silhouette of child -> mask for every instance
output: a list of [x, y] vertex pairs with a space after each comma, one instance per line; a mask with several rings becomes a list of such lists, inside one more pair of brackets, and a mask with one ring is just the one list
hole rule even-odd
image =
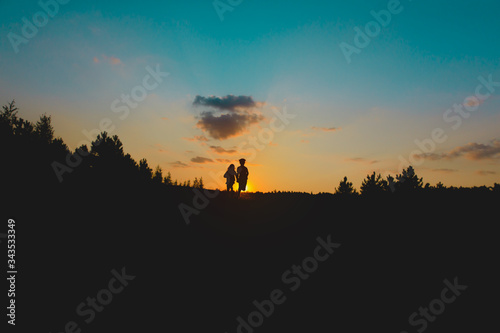
[[240, 192], [246, 190], [246, 187], [249, 173], [247, 168], [244, 165], [246, 161], [246, 160], [242, 158], [243, 159], [239, 159], [240, 165], [237, 169], [237, 180], [239, 184], [238, 194], [238, 198], [240, 196]]
[[234, 164], [231, 164], [228, 168], [224, 176], [226, 179], [227, 191], [230, 192], [228, 191], [234, 192], [233, 187], [233, 185], [235, 181], [235, 177], [237, 177], [237, 175], [235, 171], [235, 167]]

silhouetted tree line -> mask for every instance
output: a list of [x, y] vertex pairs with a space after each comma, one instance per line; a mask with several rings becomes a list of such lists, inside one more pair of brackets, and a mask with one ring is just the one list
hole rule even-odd
[[[0, 146], [2, 157], [1, 169], [2, 183], [10, 183], [17, 188], [40, 186], [52, 186], [61, 182], [65, 184], [110, 184], [116, 186], [131, 186], [145, 184], [156, 186], [172, 186], [204, 188], [202, 177], [181, 182], [173, 180], [170, 171], [164, 177], [162, 168], [158, 165], [153, 171], [145, 158], [137, 163], [129, 154], [124, 152], [122, 143], [117, 135], [109, 136], [107, 132], [101, 132], [89, 146], [83, 145], [71, 151], [61, 137], [55, 137], [50, 115], [43, 114], [37, 122], [33, 123], [17, 116], [18, 110], [14, 100], [1, 108], [0, 117]], [[468, 188], [446, 187], [440, 182], [434, 186], [423, 183], [423, 179], [417, 176], [413, 167], [410, 166], [394, 177], [390, 176], [385, 179], [374, 172], [363, 180], [359, 193], [345, 176], [335, 189], [334, 196], [347, 198], [362, 197], [382, 197], [401, 194], [438, 193], [500, 193], [500, 184], [496, 183], [491, 187], [484, 186]], [[274, 190], [265, 195], [312, 195], [312, 193]], [[332, 195], [327, 193], [319, 193], [319, 195]]]
[[82, 145], [72, 152], [64, 142], [62, 138], [54, 137], [54, 131], [51, 121], [51, 116], [43, 114], [35, 124], [18, 116], [18, 110], [14, 100], [1, 108], [0, 117], [0, 146], [2, 158], [1, 174], [4, 182], [11, 182], [14, 187], [52, 186], [57, 183], [74, 184], [101, 183], [124, 186], [128, 185], [149, 184], [203, 188], [204, 184], [202, 178], [180, 182], [173, 180], [170, 171], [164, 177], [162, 168], [158, 165], [153, 171], [146, 159], [141, 159], [138, 164], [129, 154], [124, 152], [122, 143], [117, 135], [109, 136], [107, 132], [101, 132], [89, 147]]
[[411, 165], [402, 170], [401, 174], [397, 174], [394, 179], [390, 174], [385, 180], [381, 175], [374, 172], [363, 180], [359, 192], [354, 188], [353, 183], [348, 181], [346, 176], [335, 189], [335, 195], [341, 197], [355, 197], [359, 196], [368, 197], [381, 197], [393, 194], [411, 195], [435, 193], [471, 192], [484, 194], [491, 193], [500, 194], [500, 184], [496, 183], [492, 187], [483, 186], [467, 188], [463, 187], [445, 186], [439, 181], [434, 187], [427, 183], [424, 185], [422, 176], [419, 178]]

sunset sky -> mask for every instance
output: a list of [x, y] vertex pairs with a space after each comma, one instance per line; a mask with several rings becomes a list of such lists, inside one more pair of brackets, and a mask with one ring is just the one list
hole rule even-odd
[[124, 142], [124, 149], [137, 161], [144, 157], [152, 167], [159, 165], [180, 181], [202, 176], [207, 187], [216, 187], [215, 178], [223, 182], [222, 173], [242, 156], [248, 159], [250, 191], [288, 190], [331, 193], [345, 175], [358, 187], [367, 173], [396, 174], [412, 160], [418, 174], [433, 186], [440, 180], [447, 186], [491, 185], [500, 180], [500, 44], [498, 40], [500, 3], [496, 1], [352, 1], [265, 1], [261, 0], [221, 1], [105, 1], [24, 1], [0, 1], [0, 101], [2, 106], [15, 98], [20, 116], [35, 122], [42, 113], [51, 114], [56, 136], [61, 136], [72, 150], [88, 139], [84, 132], [96, 132], [102, 122]]

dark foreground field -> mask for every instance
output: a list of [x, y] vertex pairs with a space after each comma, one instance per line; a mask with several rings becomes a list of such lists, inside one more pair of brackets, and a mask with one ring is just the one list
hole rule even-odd
[[[220, 194], [186, 224], [178, 208], [180, 203], [192, 205], [193, 191], [185, 189], [122, 188], [96, 187], [89, 185], [76, 188], [61, 188], [51, 192], [36, 191], [12, 193], [3, 211], [2, 233], [6, 230], [7, 218], [16, 220], [16, 260], [18, 271], [16, 286], [16, 331], [59, 332], [301, 332], [476, 332], [495, 330], [498, 313], [498, 197], [470, 195], [343, 200], [329, 196], [296, 195], [292, 194], [251, 196], [237, 202]], [[6, 253], [6, 242], [1, 242], [2, 252]]]

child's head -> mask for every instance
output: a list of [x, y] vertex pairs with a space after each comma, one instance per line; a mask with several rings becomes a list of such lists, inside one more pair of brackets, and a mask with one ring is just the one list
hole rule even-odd
[[228, 168], [228, 170], [234, 170], [235, 167], [234, 164], [231, 164]]
[[242, 159], [239, 160], [240, 164], [243, 166], [245, 164], [246, 160], [242, 158]]

